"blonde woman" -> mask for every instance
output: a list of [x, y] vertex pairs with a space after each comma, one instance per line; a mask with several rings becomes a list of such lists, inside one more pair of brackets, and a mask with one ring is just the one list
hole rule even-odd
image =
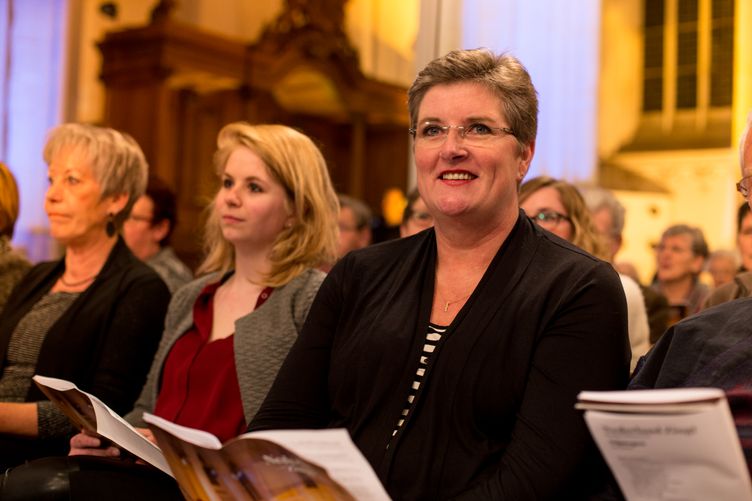
[[14, 286], [19, 282], [30, 267], [30, 263], [20, 254], [13, 251], [10, 241], [13, 236], [15, 225], [19, 210], [19, 195], [15, 179], [6, 164], [0, 163], [0, 311], [1, 313]]
[[[224, 127], [219, 134], [215, 164], [222, 183], [210, 207], [205, 233], [206, 259], [198, 270], [199, 278], [177, 291], [170, 305], [164, 336], [142, 393], [134, 409], [125, 418], [135, 426], [144, 427], [142, 413], [149, 411], [180, 424], [212, 432], [224, 441], [242, 433], [260, 406], [288, 350], [297, 337], [324, 276], [318, 267], [335, 259], [338, 204], [322, 154], [308, 137], [286, 126], [234, 123]], [[80, 434], [71, 439], [71, 454], [119, 456], [121, 451], [114, 447], [103, 448], [97, 437]]]

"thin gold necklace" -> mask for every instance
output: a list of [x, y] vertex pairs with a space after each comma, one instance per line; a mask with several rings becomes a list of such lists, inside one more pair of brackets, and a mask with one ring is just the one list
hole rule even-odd
[[64, 275], [61, 276], [60, 279], [61, 282], [64, 286], [72, 288], [78, 287], [87, 283], [94, 280], [98, 275], [98, 273], [94, 275], [82, 280], [74, 282], [69, 282], [65, 280]]
[[444, 301], [445, 303], [443, 310], [445, 312], [447, 312], [450, 305], [457, 303], [463, 300], [468, 298], [472, 293], [470, 293], [465, 296], [455, 300], [449, 301]]

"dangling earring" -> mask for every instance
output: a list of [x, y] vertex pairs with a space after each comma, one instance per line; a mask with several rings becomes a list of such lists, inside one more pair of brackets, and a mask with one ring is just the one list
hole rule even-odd
[[114, 216], [111, 212], [109, 215], [108, 213], [108, 219], [106, 225], [106, 233], [108, 237], [112, 237], [114, 236], [116, 231], [114, 221]]

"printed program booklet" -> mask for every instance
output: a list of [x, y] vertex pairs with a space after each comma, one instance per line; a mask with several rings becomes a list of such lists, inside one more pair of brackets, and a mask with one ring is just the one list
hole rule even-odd
[[32, 377], [43, 393], [60, 408], [63, 413], [69, 418], [78, 429], [82, 429], [99, 434], [125, 450], [166, 473], [171, 475], [170, 469], [159, 448], [147, 439], [132, 426], [95, 396], [81, 390], [72, 382], [60, 379], [36, 375]]
[[388, 501], [389, 497], [369, 464], [354, 444], [346, 429], [261, 431], [242, 435], [222, 445], [214, 435], [203, 431], [184, 427], [147, 413], [143, 416], [162, 448], [156, 446], [95, 396], [81, 390], [71, 381], [37, 375], [32, 378], [47, 397], [61, 409], [76, 427], [101, 435], [118, 446], [175, 478], [187, 500], [235, 500]]
[[595, 441], [612, 471], [627, 501], [670, 500], [721, 500], [752, 501], [752, 486], [748, 469], [724, 392], [715, 388], [679, 388], [667, 389], [599, 392], [587, 391], [579, 393], [576, 408], [584, 410], [584, 418]]
[[379, 501], [390, 499], [372, 468], [353, 443], [346, 429], [302, 430], [275, 430], [247, 433], [222, 444], [213, 434], [177, 425], [154, 415], [145, 413], [144, 418], [155, 436], [186, 498], [192, 500], [286, 500]]

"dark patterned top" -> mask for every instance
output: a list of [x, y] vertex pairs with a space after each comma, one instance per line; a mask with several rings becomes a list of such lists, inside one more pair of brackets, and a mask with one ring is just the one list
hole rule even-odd
[[[55, 292], [43, 296], [17, 325], [11, 337], [7, 353], [7, 362], [0, 378], [0, 402], [24, 402], [34, 374], [40, 349], [49, 329], [65, 312], [79, 295], [79, 293]], [[72, 425], [51, 401], [38, 401], [38, 425], [40, 438], [45, 438], [63, 435], [73, 430]]]

